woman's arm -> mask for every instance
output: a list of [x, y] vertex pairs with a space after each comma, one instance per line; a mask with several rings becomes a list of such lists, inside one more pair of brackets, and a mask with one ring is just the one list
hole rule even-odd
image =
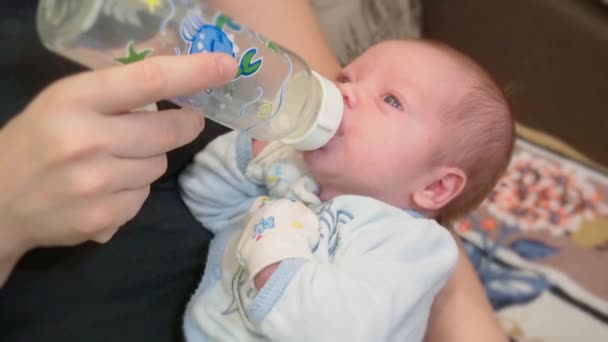
[[493, 311], [471, 263], [458, 237], [453, 234], [459, 246], [460, 253], [456, 268], [448, 282], [435, 299], [432, 309], [425, 341], [430, 342], [441, 341], [439, 342], [452, 341], [483, 342], [508, 341]]
[[304, 58], [314, 70], [333, 80], [341, 68], [336, 57], [322, 31], [316, 17], [310, 0], [209, 0], [210, 4], [215, 8], [223, 11], [236, 19], [236, 21], [254, 30], [286, 47]]

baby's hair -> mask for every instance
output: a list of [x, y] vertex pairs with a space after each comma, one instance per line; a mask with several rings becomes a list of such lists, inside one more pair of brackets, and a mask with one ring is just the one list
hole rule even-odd
[[461, 194], [441, 209], [438, 219], [444, 223], [467, 213], [481, 204], [488, 194], [495, 186], [508, 166], [514, 143], [514, 125], [509, 102], [503, 91], [494, 78], [481, 66], [470, 57], [443, 43], [430, 40], [421, 41], [448, 54], [469, 73], [469, 78], [463, 82], [468, 89], [462, 98], [444, 111], [448, 119], [453, 125], [453, 133], [448, 138], [447, 148], [439, 152], [437, 157], [439, 162], [461, 168], [467, 176], [467, 182]]

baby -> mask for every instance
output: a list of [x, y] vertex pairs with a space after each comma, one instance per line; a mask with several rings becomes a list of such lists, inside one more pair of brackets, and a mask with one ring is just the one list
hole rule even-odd
[[275, 142], [266, 145], [239, 132], [231, 132], [210, 143], [181, 175], [180, 182], [184, 199], [195, 217], [214, 233], [202, 282], [187, 307], [184, 326], [188, 341], [241, 341], [262, 340], [287, 341], [422, 341], [433, 299], [449, 277], [458, 257], [457, 247], [449, 232], [436, 221], [451, 219], [475, 207], [493, 187], [508, 163], [513, 143], [513, 125], [509, 107], [501, 90], [487, 73], [468, 57], [443, 44], [425, 41], [389, 41], [373, 46], [345, 68], [337, 80], [344, 102], [344, 115], [338, 132], [323, 148], [303, 153]]

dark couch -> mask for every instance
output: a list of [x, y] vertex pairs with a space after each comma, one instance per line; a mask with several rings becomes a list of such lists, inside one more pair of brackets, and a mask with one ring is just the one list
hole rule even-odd
[[510, 92], [517, 120], [528, 126], [545, 131], [560, 138], [596, 161], [608, 166], [608, 7], [597, 0], [423, 0], [423, 31], [425, 36], [445, 41], [471, 55], [490, 70]]

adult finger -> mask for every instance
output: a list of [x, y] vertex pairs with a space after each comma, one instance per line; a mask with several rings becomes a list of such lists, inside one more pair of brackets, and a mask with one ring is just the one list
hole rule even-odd
[[159, 100], [190, 94], [225, 84], [235, 76], [237, 65], [231, 56], [221, 53], [204, 53], [184, 56], [157, 56], [140, 62], [83, 73], [64, 80], [58, 84], [56, 91], [66, 97], [66, 101], [106, 114], [123, 113]]
[[184, 145], [195, 139], [201, 132], [204, 126], [204, 118], [202, 114], [183, 109], [181, 110], [168, 110], [157, 112], [138, 112], [117, 116], [106, 117], [102, 122], [109, 144], [109, 152], [118, 157], [129, 158], [143, 158], [162, 154]]
[[115, 158], [113, 161], [114, 166], [108, 171], [114, 174], [114, 181], [110, 188], [110, 191], [122, 191], [142, 188], [148, 186], [162, 176], [165, 172], [167, 168], [167, 155], [164, 154], [151, 157], [134, 159], [130, 158]]
[[87, 201], [95, 201], [117, 192], [141, 188], [151, 184], [165, 172], [167, 165], [167, 155], [160, 155], [148, 158], [137, 159], [119, 158], [106, 155], [77, 161], [61, 168], [60, 172], [55, 171], [44, 174], [38, 185], [38, 191], [41, 195], [33, 199], [31, 204], [40, 206], [37, 202], [53, 200], [55, 207], [60, 207], [64, 206], [69, 208], [75, 205], [88, 206]]
[[[99, 202], [99, 208], [104, 208], [107, 213], [111, 213], [113, 217], [102, 216], [100, 223], [105, 223], [108, 218], [108, 224], [93, 235], [91, 240], [100, 243], [105, 243], [110, 240], [113, 235], [127, 222], [132, 219], [138, 213], [149, 193], [151, 187], [148, 186], [137, 189], [128, 190], [117, 193], [110, 197], [105, 198], [104, 200]], [[93, 215], [96, 215], [93, 210]]]
[[84, 228], [83, 231], [87, 238], [97, 242], [104, 243], [108, 241], [116, 232], [123, 225], [135, 217], [143, 205], [150, 192], [150, 187], [146, 186], [138, 189], [127, 190], [112, 194], [89, 204], [86, 208], [83, 208], [74, 215], [79, 216]]
[[146, 158], [119, 158], [108, 156], [101, 157], [96, 160], [83, 160], [82, 162], [74, 164], [63, 173], [64, 180], [60, 183], [75, 196], [80, 196], [85, 198], [97, 196], [104, 194], [140, 188], [149, 185], [162, 176], [167, 167], [167, 156], [163, 154]]

